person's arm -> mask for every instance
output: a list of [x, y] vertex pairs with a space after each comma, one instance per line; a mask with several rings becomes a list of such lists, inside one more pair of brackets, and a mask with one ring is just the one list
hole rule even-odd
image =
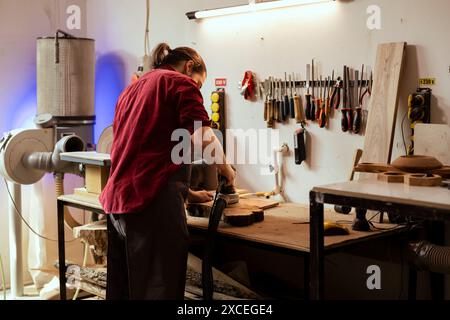
[[205, 203], [213, 200], [213, 193], [205, 190], [195, 190], [189, 189], [188, 196], [188, 202], [191, 203]]
[[[228, 186], [234, 184], [234, 181], [236, 174], [232, 167], [228, 164], [221, 144], [215, 135], [213, 130], [208, 125], [210, 124], [210, 120], [203, 103], [203, 99], [200, 91], [195, 83], [188, 79], [179, 77], [178, 80], [178, 88], [175, 95], [175, 100], [178, 107], [179, 115], [179, 122], [181, 127], [189, 130], [192, 136], [192, 141], [195, 147], [199, 148], [203, 151], [208, 147], [213, 150], [214, 163], [216, 163], [219, 173], [226, 178]], [[194, 122], [202, 121], [202, 126], [198, 129], [194, 129]]]
[[211, 155], [215, 161], [217, 167], [220, 175], [226, 178], [227, 182], [227, 185], [234, 185], [234, 181], [236, 176], [235, 170], [227, 163], [227, 159], [223, 149], [222, 145], [215, 135], [213, 130], [209, 127], [202, 127], [197, 129], [192, 136], [192, 141], [195, 147], [201, 147], [203, 152], [209, 146], [209, 150], [213, 150]]

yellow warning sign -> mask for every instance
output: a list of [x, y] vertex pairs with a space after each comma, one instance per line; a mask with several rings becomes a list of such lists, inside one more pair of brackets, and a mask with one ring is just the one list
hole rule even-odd
[[435, 85], [436, 81], [436, 78], [421, 78], [423, 79], [419, 79], [419, 85], [422, 86], [431, 85]]

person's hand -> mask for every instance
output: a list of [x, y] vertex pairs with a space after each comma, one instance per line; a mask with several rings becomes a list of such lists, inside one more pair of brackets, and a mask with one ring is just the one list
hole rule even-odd
[[235, 184], [236, 172], [230, 165], [224, 165], [223, 167], [219, 168], [219, 174], [223, 176], [226, 180], [227, 181], [226, 185], [229, 186], [231, 186]]
[[191, 203], [203, 203], [208, 202], [213, 200], [213, 193], [208, 191], [204, 190], [195, 191], [190, 189], [189, 192], [188, 197], [188, 201]]

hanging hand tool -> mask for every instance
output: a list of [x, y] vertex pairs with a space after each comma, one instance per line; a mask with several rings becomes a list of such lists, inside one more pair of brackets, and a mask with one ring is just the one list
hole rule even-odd
[[354, 122], [354, 126], [353, 130], [355, 134], [359, 134], [361, 130], [362, 122], [362, 110], [363, 102], [364, 94], [363, 96], [364, 80], [364, 63], [362, 66], [360, 83], [359, 81], [358, 86], [358, 107], [356, 108], [356, 112]]
[[282, 84], [284, 90], [280, 91], [281, 107], [281, 121], [285, 122], [287, 117], [286, 112], [286, 102], [284, 98], [284, 95], [287, 91], [287, 86], [286, 82], [280, 79], [280, 84]]
[[268, 93], [265, 106], [265, 119], [267, 123], [267, 127], [269, 128], [273, 128], [273, 103], [272, 99], [273, 95], [273, 88], [272, 77], [269, 77], [268, 83], [267, 87], [268, 87], [267, 91]]
[[331, 97], [331, 102], [330, 100], [331, 107], [335, 109], [336, 110], [338, 110], [341, 102], [341, 87], [343, 86], [343, 82], [341, 78], [342, 77], [338, 77], [335, 85], [334, 86], [333, 91]]
[[289, 107], [289, 116], [291, 119], [295, 119], [295, 104], [294, 100], [292, 76], [290, 74], [289, 77], [289, 84], [290, 90]]
[[266, 97], [264, 104], [264, 121], [267, 122], [269, 121], [269, 113], [270, 95], [270, 84], [269, 80], [265, 80], [264, 83], [264, 89], [265, 99]]
[[295, 162], [297, 165], [301, 165], [303, 161], [305, 161], [307, 157], [306, 150], [306, 130], [302, 122], [302, 127], [296, 130], [295, 134], [294, 135], [294, 144]]
[[350, 69], [349, 67], [346, 68], [347, 88], [347, 99], [346, 114], [346, 118], [347, 122], [346, 127], [347, 131], [352, 132], [353, 130], [353, 110], [352, 105], [353, 107], [354, 89], [355, 84], [356, 86], [356, 81], [352, 87], [351, 82], [352, 84]]
[[274, 126], [275, 117], [276, 103], [276, 81], [274, 77], [272, 77], [271, 80], [271, 101], [270, 118], [273, 129]]
[[318, 122], [320, 117], [320, 116], [323, 105], [323, 88], [322, 81], [323, 79], [321, 75], [319, 78], [319, 95], [317, 99], [316, 100], [316, 109], [315, 118]]
[[310, 91], [311, 71], [311, 65], [307, 64], [306, 89], [307, 91], [305, 95], [306, 105], [305, 112], [305, 116], [307, 120], [312, 120], [311, 114], [312, 104], [312, 97]]
[[281, 122], [280, 108], [279, 91], [279, 83], [277, 79], [275, 79], [274, 82], [275, 93], [274, 94], [274, 120], [277, 122]]
[[284, 121], [283, 116], [283, 107], [282, 88], [282, 80], [278, 78], [277, 85], [278, 90], [277, 95], [277, 106], [278, 116], [277, 120], [278, 122], [282, 122]]
[[287, 89], [288, 82], [287, 77], [287, 73], [285, 73], [285, 87], [284, 104], [284, 118], [285, 120], [289, 118], [290, 112], [290, 102], [288, 94], [288, 87]]
[[[296, 123], [302, 123], [304, 122], [303, 113], [303, 108], [300, 91], [298, 94], [297, 91], [297, 82], [295, 81], [295, 77], [294, 75], [295, 91], [294, 99], [295, 111], [295, 115]], [[300, 82], [300, 78], [299, 76], [299, 80]]]
[[349, 129], [349, 124], [347, 112], [348, 112], [348, 96], [349, 90], [348, 71], [347, 66], [344, 66], [344, 70], [343, 77], [344, 77], [343, 84], [343, 99], [342, 116], [341, 123], [342, 131], [346, 133]]
[[328, 91], [326, 101], [326, 112], [327, 118], [330, 118], [331, 114], [331, 96], [333, 89], [333, 84], [335, 79], [335, 73], [333, 69], [332, 76], [332, 78], [328, 77], [329, 82], [328, 85]]
[[314, 78], [315, 73], [314, 62], [314, 58], [312, 61], [312, 90], [311, 109], [311, 120], [314, 121], [316, 120], [316, 102], [317, 104], [315, 93], [315, 76]]
[[321, 105], [320, 112], [318, 118], [320, 128], [325, 128], [327, 123], [327, 111], [329, 99], [327, 97], [329, 89], [329, 85], [330, 81], [329, 77], [325, 80], [324, 89], [321, 98]]

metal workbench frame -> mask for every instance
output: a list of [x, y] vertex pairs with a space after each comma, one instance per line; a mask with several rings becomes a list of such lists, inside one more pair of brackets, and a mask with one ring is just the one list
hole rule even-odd
[[58, 260], [59, 278], [60, 296], [60, 300], [67, 300], [66, 279], [66, 273], [65, 250], [65, 239], [64, 216], [64, 207], [66, 206], [88, 211], [100, 214], [104, 214], [104, 211], [87, 205], [76, 204], [65, 200], [57, 199], [57, 218], [58, 240], [58, 253], [59, 257]]
[[[424, 206], [405, 204], [399, 202], [391, 201], [387, 202], [360, 197], [356, 197], [340, 195], [324, 192], [319, 192], [312, 190], [310, 193], [310, 250], [311, 254], [310, 261], [310, 298], [313, 300], [324, 300], [324, 258], [325, 254], [324, 243], [324, 204], [331, 204], [393, 213], [398, 215], [419, 218], [430, 221], [450, 221], [450, 210], [440, 209]], [[414, 271], [410, 269], [410, 281], [409, 298], [413, 298], [415, 291], [410, 288], [415, 286]], [[444, 279], [440, 275], [436, 275], [434, 280], [440, 281]], [[438, 235], [438, 239], [442, 239], [442, 235]]]

